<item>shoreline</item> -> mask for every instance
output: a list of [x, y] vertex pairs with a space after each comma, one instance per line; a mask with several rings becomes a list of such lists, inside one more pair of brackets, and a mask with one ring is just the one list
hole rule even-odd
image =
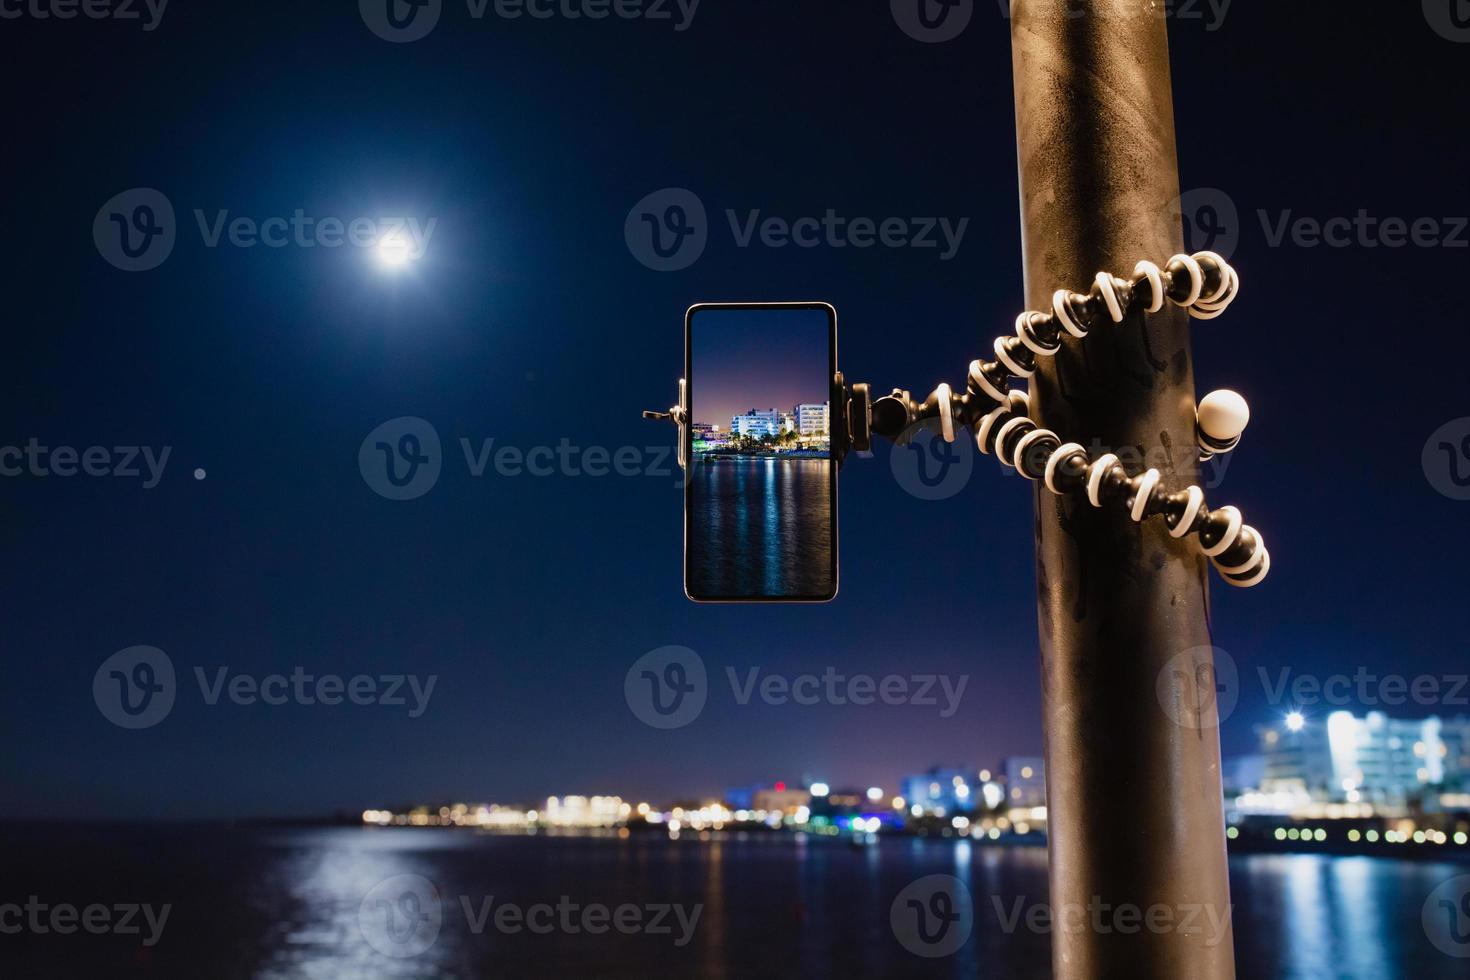
[[771, 459], [783, 461], [831, 461], [830, 452], [809, 455], [799, 452], [777, 453], [734, 453], [712, 452], [695, 452], [692, 457], [697, 461], [735, 461]]

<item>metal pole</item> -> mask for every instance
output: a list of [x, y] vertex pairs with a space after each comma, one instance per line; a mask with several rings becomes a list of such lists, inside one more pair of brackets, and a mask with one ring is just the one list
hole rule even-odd
[[[1215, 980], [1234, 977], [1218, 734], [1214, 724], [1180, 724], [1165, 708], [1157, 684], [1161, 675], [1202, 679], [1206, 701], [1216, 693], [1209, 652], [1206, 561], [1192, 545], [1172, 540], [1159, 520], [1138, 525], [1071, 495], [1057, 498], [1037, 485], [1036, 547], [1046, 752], [1054, 976], [1063, 980], [1122, 977]], [[1183, 248], [1164, 4], [1124, 0], [1011, 0], [1012, 36], [1026, 289], [1029, 308], [1047, 310], [1056, 287], [1086, 291], [1097, 270], [1127, 276], [1140, 258], [1162, 263]], [[1118, 453], [1133, 474], [1153, 465], [1172, 490], [1198, 482], [1189, 317], [1173, 305], [1098, 332], [1043, 362], [1032, 383], [1032, 416], [1064, 439]]]

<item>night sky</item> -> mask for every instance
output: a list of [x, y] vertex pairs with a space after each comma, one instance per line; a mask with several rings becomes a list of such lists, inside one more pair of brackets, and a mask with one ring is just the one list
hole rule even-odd
[[[704, 0], [686, 31], [669, 21], [473, 18], [453, 1], [425, 39], [392, 45], [370, 33], [353, 4], [171, 2], [155, 31], [131, 21], [0, 20], [7, 139], [0, 447], [172, 447], [160, 479], [20, 474], [1, 478], [0, 816], [178, 817], [315, 814], [426, 800], [520, 801], [575, 791], [670, 801], [778, 777], [866, 787], [936, 764], [994, 765], [1003, 755], [1041, 752], [1030, 486], [982, 458], [963, 493], [931, 503], [895, 482], [885, 446], [841, 474], [842, 595], [825, 606], [696, 606], [681, 595], [681, 489], [666, 457], [675, 429], [638, 416], [672, 404], [683, 360], [683, 312], [695, 301], [822, 298], [839, 310], [841, 370], [881, 391], [963, 382], [966, 365], [1011, 327], [1022, 300], [1009, 30], [994, 4], [981, 2], [962, 37], [930, 46], [904, 35], [883, 3]], [[1235, 3], [1214, 31], [1206, 4], [1171, 27], [1182, 186], [1221, 189], [1235, 208], [1240, 297], [1223, 318], [1194, 326], [1197, 384], [1244, 392], [1254, 419], [1211, 502], [1236, 502], [1271, 542], [1272, 576], [1250, 592], [1211, 583], [1215, 642], [1241, 664], [1240, 705], [1222, 730], [1227, 755], [1252, 749], [1254, 727], [1282, 716], [1255, 672], [1463, 674], [1470, 504], [1435, 492], [1420, 463], [1430, 433], [1470, 412], [1464, 246], [1338, 247], [1273, 241], [1279, 222], [1358, 215], [1435, 220], [1446, 239], [1470, 208], [1463, 117], [1470, 81], [1470, 49], [1431, 30], [1420, 4]], [[962, 708], [738, 705], [723, 677], [758, 666], [773, 673], [970, 674]], [[422, 258], [390, 272], [365, 248], [208, 246], [205, 231], [227, 218], [403, 216], [438, 219]], [[438, 676], [429, 707], [206, 704], [193, 672], [264, 675], [310, 673]], [[939, 248], [739, 246], [740, 228], [757, 208], [764, 217], [969, 218], [956, 255]], [[677, 732], [644, 726], [624, 702], [624, 674], [642, 654], [671, 643], [697, 650], [713, 679], [704, 714]], [[142, 643], [167, 652], [179, 674], [178, 702], [162, 724], [132, 732], [112, 725], [93, 702], [92, 675], [113, 652]], [[177, 213], [176, 247], [159, 268], [130, 274], [103, 260], [91, 232], [104, 201], [137, 186], [159, 189]], [[416, 500], [386, 500], [364, 482], [357, 455], [370, 430], [402, 415], [427, 419], [443, 442], [438, 484]], [[708, 248], [688, 269], [653, 272], [625, 244], [625, 218], [644, 196], [671, 186], [695, 192], [708, 210]], [[491, 447], [634, 447], [649, 475], [473, 475], [461, 439], [475, 452]]]
[[791, 412], [795, 405], [828, 402], [829, 316], [821, 310], [708, 310], [696, 313], [693, 325], [692, 373], [697, 385], [692, 391], [691, 406], [694, 421], [712, 423], [724, 431], [731, 429], [730, 417], [754, 409]]

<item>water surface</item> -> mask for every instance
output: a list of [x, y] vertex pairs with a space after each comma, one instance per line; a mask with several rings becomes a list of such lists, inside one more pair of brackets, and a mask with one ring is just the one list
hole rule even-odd
[[[173, 906], [159, 941], [149, 949], [122, 935], [0, 934], [0, 962], [7, 977], [271, 978], [280, 980], [349, 980], [372, 977], [655, 977], [770, 978], [937, 977], [1029, 978], [1049, 976], [1049, 935], [1005, 925], [1010, 911], [1046, 901], [1045, 850], [986, 846], [948, 840], [886, 839], [868, 848], [784, 834], [718, 835], [711, 839], [643, 834], [598, 837], [496, 836], [461, 830], [381, 828], [234, 829], [211, 826], [75, 827], [0, 827], [0, 902], [23, 902], [32, 894], [51, 904], [136, 903]], [[1240, 977], [1303, 980], [1396, 977], [1464, 980], [1467, 961], [1451, 959], [1430, 946], [1419, 922], [1423, 901], [1435, 885], [1468, 869], [1455, 865], [1319, 855], [1259, 855], [1231, 859], [1237, 957]], [[974, 928], [970, 940], [952, 957], [932, 961], [910, 954], [896, 939], [888, 918], [895, 895], [916, 878], [933, 874], [955, 875], [974, 898]], [[498, 930], [492, 918], [475, 923], [486, 904], [493, 910], [503, 905], [636, 906], [646, 922], [652, 906], [699, 907], [697, 923], [682, 946], [675, 918], [671, 933]], [[368, 901], [384, 883], [430, 882], [441, 900], [438, 929], [418, 954], [385, 938], [385, 909]], [[397, 907], [400, 936], [410, 908]]]

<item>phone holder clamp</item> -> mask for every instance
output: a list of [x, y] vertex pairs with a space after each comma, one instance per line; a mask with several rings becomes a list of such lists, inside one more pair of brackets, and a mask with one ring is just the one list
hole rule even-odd
[[678, 463], [682, 469], [687, 469], [686, 448], [686, 431], [689, 424], [687, 408], [687, 379], [680, 378], [678, 384], [678, 401], [666, 412], [646, 410], [641, 413], [645, 420], [672, 421], [678, 429], [677, 444]]
[[[849, 450], [868, 452], [875, 433], [902, 446], [922, 427], [935, 428], [946, 442], [954, 442], [963, 428], [972, 434], [978, 449], [1058, 495], [1085, 494], [1090, 505], [1124, 513], [1136, 524], [1154, 516], [1163, 517], [1172, 538], [1195, 536], [1203, 556], [1209, 557], [1226, 582], [1239, 588], [1258, 585], [1270, 571], [1270, 557], [1261, 534], [1245, 523], [1237, 507], [1207, 508], [1202, 489], [1194, 484], [1173, 492], [1164, 487], [1158, 469], [1131, 475], [1115, 453], [1102, 452], [1095, 456], [1080, 444], [1066, 441], [1029, 418], [1029, 393], [1011, 388], [1013, 379], [1033, 376], [1040, 358], [1058, 354], [1068, 337], [1081, 342], [1094, 331], [1122, 323], [1131, 312], [1156, 313], [1169, 301], [1199, 319], [1211, 319], [1221, 314], [1239, 293], [1239, 277], [1222, 257], [1209, 251], [1171, 257], [1163, 267], [1140, 261], [1126, 280], [1099, 271], [1087, 293], [1056, 290], [1049, 311], [1025, 311], [1016, 318], [1014, 334], [994, 339], [994, 360], [972, 360], [962, 393], [943, 382], [921, 400], [902, 388], [875, 400], [867, 383], [846, 384], [840, 372], [834, 375], [832, 386], [832, 451], [840, 466]], [[1196, 411], [1196, 437], [1202, 459], [1235, 448], [1250, 414], [1244, 399], [1232, 391], [1216, 391], [1202, 399]], [[687, 384], [680, 379], [680, 402], [666, 413], [644, 412], [644, 418], [671, 419], [679, 426], [679, 463], [686, 466]]]

